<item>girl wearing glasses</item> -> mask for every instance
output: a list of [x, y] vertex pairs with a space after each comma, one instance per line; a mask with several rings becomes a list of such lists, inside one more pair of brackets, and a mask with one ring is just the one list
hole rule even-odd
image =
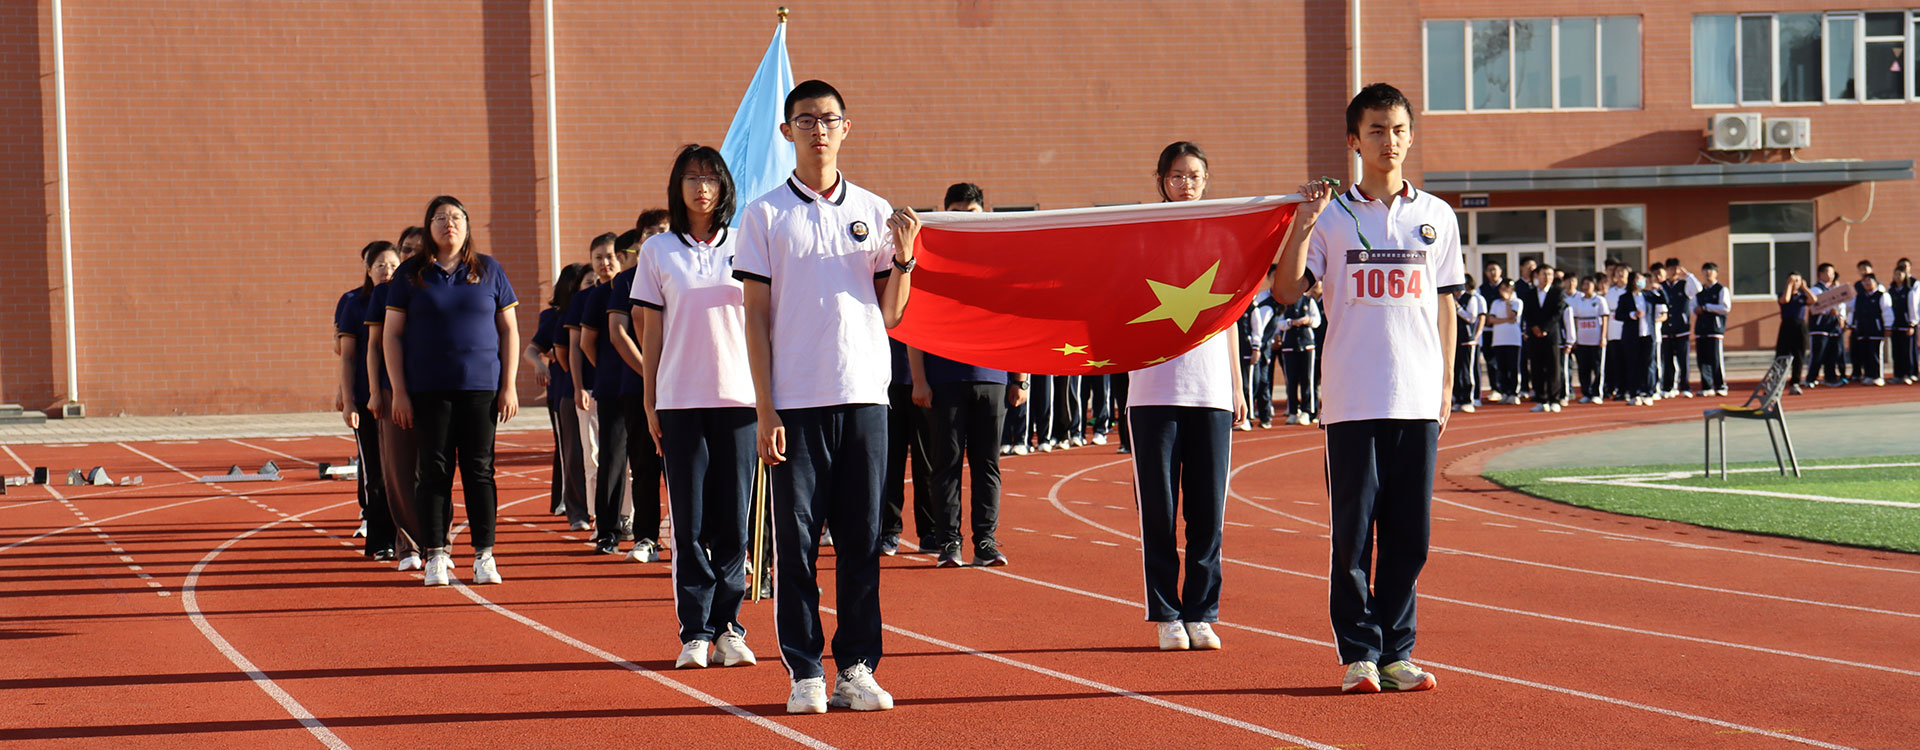
[[468, 212], [456, 198], [441, 195], [428, 204], [426, 216], [430, 242], [428, 253], [403, 263], [388, 291], [384, 343], [387, 367], [393, 387], [393, 419], [400, 428], [415, 427], [420, 442], [415, 496], [426, 556], [424, 581], [429, 587], [449, 584], [452, 564], [447, 548], [446, 520], [451, 514], [451, 485], [456, 462], [460, 470], [475, 556], [474, 584], [492, 584], [501, 582], [493, 556], [497, 502], [493, 467], [495, 423], [513, 418], [519, 406], [514, 387], [518, 366], [519, 335], [512, 309], [518, 301], [502, 267], [494, 258], [479, 253], [469, 233]]
[[[1247, 407], [1242, 390], [1237, 336], [1224, 331], [1177, 358], [1130, 373], [1127, 406], [1140, 521], [1146, 588], [1147, 619], [1155, 624], [1161, 650], [1220, 649], [1222, 644], [1210, 625], [1218, 619], [1221, 585], [1221, 552], [1232, 426], [1245, 419]], [[1183, 141], [1168, 145], [1160, 154], [1156, 171], [1159, 191], [1164, 201], [1200, 201], [1206, 189], [1208, 161], [1198, 145]], [[1186, 520], [1186, 559], [1183, 566], [1175, 536], [1178, 514]], [[1178, 583], [1184, 570], [1184, 588]]]

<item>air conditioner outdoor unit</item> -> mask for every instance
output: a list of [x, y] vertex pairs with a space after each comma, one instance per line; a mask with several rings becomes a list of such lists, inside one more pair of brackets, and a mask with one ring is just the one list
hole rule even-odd
[[1761, 149], [1763, 140], [1761, 115], [1755, 113], [1715, 114], [1711, 119], [1710, 149], [1718, 151], [1739, 151]]
[[1810, 147], [1810, 118], [1789, 117], [1787, 118], [1767, 118], [1764, 123], [1765, 127], [1765, 147], [1769, 149], [1801, 149]]

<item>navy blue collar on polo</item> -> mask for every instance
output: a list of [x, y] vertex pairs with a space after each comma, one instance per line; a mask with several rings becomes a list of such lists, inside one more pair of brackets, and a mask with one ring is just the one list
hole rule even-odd
[[[718, 247], [723, 246], [728, 237], [728, 231], [726, 227], [721, 227], [712, 242], [706, 243], [711, 247]], [[689, 235], [685, 234], [675, 233], [675, 237], [681, 241], [683, 245], [689, 248], [694, 247], [694, 242]]]
[[[1356, 182], [1349, 191], [1348, 201], [1373, 202], [1375, 199], [1365, 193]], [[1414, 196], [1416, 191], [1412, 188], [1410, 181], [1403, 180], [1401, 188], [1397, 194], [1406, 199], [1411, 200]]]
[[824, 194], [817, 193], [794, 177], [789, 178], [787, 185], [792, 192], [801, 200], [806, 203], [813, 203], [817, 196], [837, 206], [842, 205], [848, 192], [845, 188], [845, 181], [843, 176], [836, 170], [835, 181]]

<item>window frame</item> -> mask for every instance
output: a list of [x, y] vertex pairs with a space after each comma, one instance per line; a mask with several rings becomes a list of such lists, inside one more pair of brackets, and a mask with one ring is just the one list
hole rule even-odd
[[1808, 243], [1807, 267], [1810, 272], [1818, 268], [1819, 249], [1818, 238], [1818, 205], [1816, 201], [1729, 201], [1729, 214], [1735, 205], [1769, 205], [1802, 203], [1814, 206], [1814, 224], [1811, 231], [1778, 233], [1733, 233], [1729, 221], [1729, 231], [1725, 249], [1725, 272], [1722, 278], [1730, 285], [1737, 276], [1733, 247], [1738, 244], [1763, 242], [1769, 245], [1768, 291], [1761, 293], [1733, 290], [1733, 300], [1778, 300], [1779, 291], [1778, 244], [1782, 242], [1795, 242], [1804, 241]]
[[[1912, 68], [1916, 54], [1920, 54], [1920, 8], [1904, 9], [1754, 12], [1697, 12], [1690, 17], [1731, 17], [1735, 19], [1733, 73], [1734, 102], [1722, 104], [1699, 104], [1699, 91], [1690, 84], [1690, 96], [1693, 109], [1724, 110], [1757, 107], [1797, 108], [1835, 104], [1866, 104], [1873, 105], [1904, 104], [1920, 101], [1920, 85], [1916, 84]], [[1821, 99], [1816, 101], [1800, 102], [1781, 101], [1779, 81], [1779, 15], [1819, 13]], [[1903, 97], [1880, 99], [1866, 99], [1865, 70], [1865, 50], [1867, 44], [1895, 41], [1893, 36], [1868, 36], [1865, 16], [1869, 13], [1901, 13], [1905, 60], [1908, 70], [1903, 70]], [[1770, 62], [1769, 100], [1746, 100], [1742, 98], [1742, 88], [1745, 81], [1744, 48], [1740, 41], [1739, 24], [1742, 19], [1760, 17], [1769, 19], [1770, 36], [1768, 51]], [[1834, 98], [1828, 66], [1832, 54], [1829, 24], [1835, 17], [1853, 20], [1855, 29], [1851, 59], [1855, 78], [1855, 98]], [[1697, 54], [1697, 40], [1689, 24], [1689, 64], [1691, 69]]]
[[[1430, 64], [1431, 44], [1429, 24], [1440, 22], [1457, 22], [1462, 24], [1462, 69], [1460, 73], [1464, 104], [1462, 109], [1431, 109], [1429, 96], [1422, 103], [1422, 114], [1447, 115], [1510, 113], [1590, 112], [1644, 111], [1646, 107], [1646, 88], [1645, 52], [1646, 20], [1642, 14], [1606, 14], [1598, 15], [1483, 17], [1437, 17], [1421, 19], [1421, 54], [1423, 90], [1431, 91], [1435, 73]], [[1639, 50], [1634, 62], [1640, 69], [1640, 105], [1633, 107], [1606, 107], [1602, 81], [1605, 76], [1605, 18], [1632, 17], [1638, 22]], [[1474, 22], [1505, 21], [1507, 25], [1507, 96], [1509, 107], [1501, 109], [1481, 109], [1474, 106], [1472, 44]], [[1560, 106], [1560, 54], [1561, 22], [1565, 17], [1594, 21], [1593, 98], [1596, 105], [1589, 107]], [[1516, 73], [1515, 24], [1519, 20], [1545, 20], [1550, 22], [1547, 36], [1549, 47], [1547, 52], [1550, 106], [1545, 108], [1523, 108], [1515, 106], [1518, 97]]]

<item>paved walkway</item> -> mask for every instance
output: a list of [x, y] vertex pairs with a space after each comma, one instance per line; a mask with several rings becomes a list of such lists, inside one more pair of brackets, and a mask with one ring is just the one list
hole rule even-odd
[[[1703, 421], [1697, 421], [1629, 428], [1529, 444], [1487, 460], [1486, 471], [1665, 464], [1699, 462], [1703, 448]], [[1790, 400], [1786, 417], [1796, 454], [1801, 460], [1831, 458], [1920, 454], [1920, 401], [1793, 413]], [[1754, 421], [1730, 420], [1726, 427], [1728, 462], [1774, 461], [1764, 424]], [[1733, 398], [1699, 400], [1701, 411]]]
[[[135, 417], [93, 417], [81, 419], [50, 420], [38, 425], [0, 426], [0, 444], [84, 443], [145, 440], [175, 440], [262, 437], [294, 437], [344, 435], [350, 433], [338, 412], [238, 415]], [[526, 407], [500, 430], [506, 432], [550, 429], [546, 407]]]

